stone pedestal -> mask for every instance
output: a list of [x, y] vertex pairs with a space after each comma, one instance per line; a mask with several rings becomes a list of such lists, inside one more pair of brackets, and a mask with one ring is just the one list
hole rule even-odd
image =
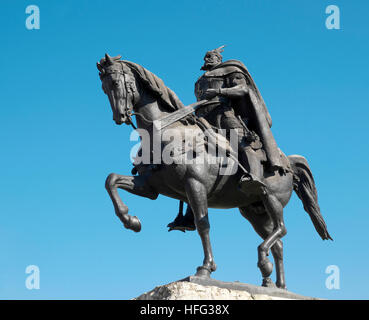
[[276, 288], [268, 288], [237, 282], [227, 282], [211, 279], [206, 279], [194, 276], [191, 276], [184, 279], [154, 288], [154, 289], [141, 295], [133, 300], [317, 300], [317, 298], [307, 297]]

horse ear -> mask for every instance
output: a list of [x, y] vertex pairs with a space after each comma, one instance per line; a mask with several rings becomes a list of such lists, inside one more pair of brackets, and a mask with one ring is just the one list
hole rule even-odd
[[111, 57], [106, 53], [105, 55], [105, 59], [108, 65], [112, 65], [113, 63], [113, 61]]
[[99, 62], [97, 62], [96, 65], [98, 70], [102, 73], [104, 73], [104, 69], [103, 68]]

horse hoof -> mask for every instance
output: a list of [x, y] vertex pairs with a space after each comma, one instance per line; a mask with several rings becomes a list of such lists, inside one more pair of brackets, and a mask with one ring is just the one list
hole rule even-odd
[[287, 290], [287, 289], [286, 285], [280, 285], [277, 281], [276, 286], [280, 289]]
[[211, 272], [212, 272], [216, 271], [217, 267], [217, 266], [214, 261], [211, 266]]
[[127, 224], [124, 224], [125, 228], [132, 230], [135, 232], [140, 232], [141, 230], [141, 224], [139, 219], [135, 216], [130, 216]]
[[197, 272], [196, 272], [195, 276], [205, 278], [210, 278], [211, 270], [210, 271], [207, 267], [201, 266], [197, 268]]
[[269, 278], [264, 278], [262, 284], [263, 287], [276, 288], [276, 287], [275, 283], [270, 279], [272, 278], [267, 277]]

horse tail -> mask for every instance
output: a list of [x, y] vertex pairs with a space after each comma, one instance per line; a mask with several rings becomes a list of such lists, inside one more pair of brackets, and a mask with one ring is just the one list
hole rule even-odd
[[326, 224], [321, 214], [317, 196], [317, 192], [313, 176], [307, 161], [304, 157], [297, 155], [288, 156], [291, 166], [293, 170], [293, 174], [294, 190], [302, 202], [304, 209], [309, 215], [316, 230], [320, 236], [324, 240], [333, 240], [329, 234], [327, 228]]

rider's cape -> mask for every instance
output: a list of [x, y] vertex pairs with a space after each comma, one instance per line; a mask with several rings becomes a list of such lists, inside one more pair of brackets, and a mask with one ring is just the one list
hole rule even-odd
[[249, 119], [248, 127], [256, 132], [260, 137], [263, 143], [263, 146], [270, 165], [276, 165], [281, 167], [283, 166], [281, 162], [280, 153], [272, 133], [271, 131], [272, 121], [271, 117], [267, 109], [264, 101], [259, 91], [250, 74], [244, 64], [237, 60], [229, 60], [222, 63], [204, 74], [203, 76], [210, 77], [224, 77], [236, 72], [240, 72], [246, 77], [249, 93], [244, 99], [246, 99], [246, 110], [234, 110], [242, 116]]

